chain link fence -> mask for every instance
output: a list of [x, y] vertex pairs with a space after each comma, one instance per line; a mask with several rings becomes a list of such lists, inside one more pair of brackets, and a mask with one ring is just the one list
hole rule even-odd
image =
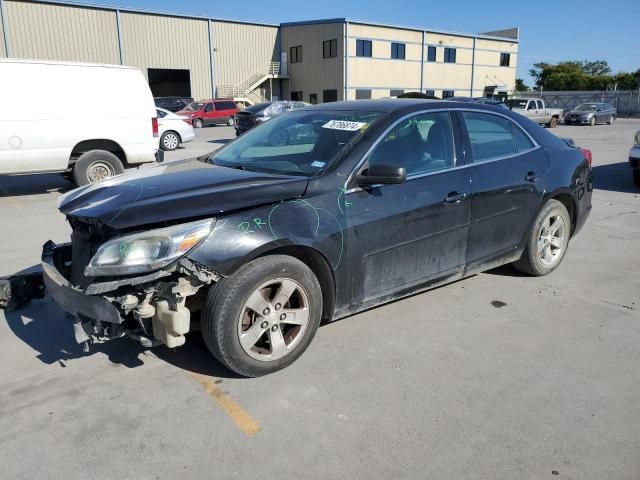
[[549, 91], [517, 92], [516, 97], [529, 97], [542, 98], [548, 107], [558, 108], [562, 108], [566, 111], [570, 110], [582, 103], [608, 103], [612, 105], [617, 109], [618, 117], [640, 117], [640, 90], [632, 91]]

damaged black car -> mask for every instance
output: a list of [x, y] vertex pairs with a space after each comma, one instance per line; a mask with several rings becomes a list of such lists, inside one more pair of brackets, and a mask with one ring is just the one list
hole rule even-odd
[[41, 296], [44, 291], [75, 320], [75, 338], [89, 348], [92, 342], [127, 336], [147, 347], [163, 344], [179, 348], [188, 332], [199, 328], [209, 350], [223, 365], [243, 376], [259, 376], [279, 370], [295, 361], [308, 347], [322, 321], [332, 321], [418, 291], [429, 289], [509, 262], [530, 275], [547, 275], [560, 265], [573, 235], [583, 226], [591, 208], [592, 170], [584, 152], [516, 113], [478, 104], [407, 99], [331, 103], [297, 110], [259, 126], [210, 155], [201, 158], [156, 165], [69, 192], [59, 200], [59, 208], [73, 229], [70, 244], [43, 246], [42, 273], [30, 283], [20, 276], [4, 280], [4, 298]]

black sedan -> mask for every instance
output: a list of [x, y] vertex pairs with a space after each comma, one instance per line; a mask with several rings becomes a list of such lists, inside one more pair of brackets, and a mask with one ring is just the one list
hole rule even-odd
[[299, 357], [310, 344], [321, 321], [332, 321], [404, 296], [450, 282], [509, 262], [530, 275], [547, 275], [560, 265], [572, 237], [581, 229], [591, 209], [592, 173], [584, 153], [518, 114], [481, 104], [415, 100], [365, 100], [325, 104], [288, 113], [257, 127], [216, 152], [198, 160], [179, 161], [128, 174], [69, 192], [59, 205], [73, 229], [70, 245], [45, 245], [43, 257], [44, 282], [52, 298], [76, 319], [76, 338], [80, 341], [126, 335], [148, 347], [162, 343], [174, 348], [185, 342], [185, 334], [199, 325], [208, 348], [219, 361], [242, 376], [260, 376], [283, 368]]
[[252, 105], [240, 111], [235, 114], [235, 124], [236, 136], [239, 136], [252, 128], [273, 118], [283, 113], [309, 106], [307, 103], [294, 101], [275, 101], [271, 102], [265, 102]]
[[599, 123], [605, 123], [611, 125], [614, 123], [617, 115], [617, 110], [612, 105], [605, 103], [584, 103], [579, 105], [565, 114], [564, 121], [565, 124], [581, 124], [594, 126]]

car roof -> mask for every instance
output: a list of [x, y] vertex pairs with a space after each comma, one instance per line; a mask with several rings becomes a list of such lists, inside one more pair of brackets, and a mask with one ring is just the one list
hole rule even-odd
[[329, 110], [333, 111], [340, 110], [389, 113], [398, 113], [409, 112], [421, 109], [453, 109], [457, 108], [485, 110], [495, 112], [497, 107], [489, 104], [444, 100], [417, 99], [407, 98], [400, 98], [396, 99], [354, 100], [325, 103], [297, 110], [299, 111], [310, 110]]

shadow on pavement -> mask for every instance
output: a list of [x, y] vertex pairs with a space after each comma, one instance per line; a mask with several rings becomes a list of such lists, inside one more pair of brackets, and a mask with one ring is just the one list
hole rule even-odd
[[529, 275], [519, 271], [511, 264], [507, 264], [484, 272], [482, 273], [491, 275], [511, 277], [529, 277]]
[[631, 169], [628, 162], [620, 162], [618, 163], [596, 166], [593, 167], [594, 188], [604, 190], [614, 191], [628, 193], [640, 193], [640, 187], [636, 187], [633, 182]]
[[74, 188], [74, 184], [66, 179], [60, 174], [33, 174], [30, 175], [0, 176], [0, 197], [44, 194], [55, 191], [60, 192], [65, 192]]
[[235, 139], [217, 139], [213, 140], [209, 140], [206, 142], [219, 145], [224, 145], [234, 140]]

